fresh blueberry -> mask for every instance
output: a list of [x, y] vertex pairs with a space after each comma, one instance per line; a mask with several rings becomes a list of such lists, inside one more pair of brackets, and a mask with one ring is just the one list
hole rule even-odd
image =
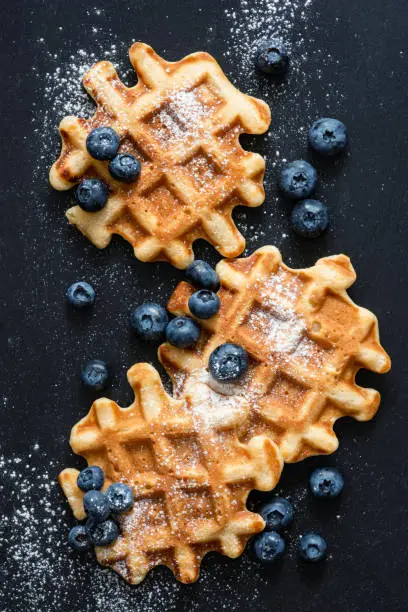
[[285, 551], [285, 543], [282, 537], [275, 531], [264, 531], [254, 539], [253, 548], [255, 554], [258, 560], [265, 564], [272, 564], [281, 558]]
[[308, 533], [301, 537], [299, 548], [299, 553], [301, 558], [305, 561], [312, 562], [316, 562], [321, 560], [325, 558], [327, 550], [327, 543], [323, 537], [316, 533]]
[[75, 191], [75, 197], [78, 204], [83, 210], [90, 213], [99, 211], [105, 206], [108, 199], [108, 190], [105, 184], [102, 180], [94, 178], [86, 179], [80, 182]]
[[186, 348], [195, 344], [198, 340], [200, 336], [200, 329], [196, 322], [188, 317], [181, 316], [175, 318], [167, 325], [165, 333], [166, 335], [166, 340], [172, 345], [178, 348]]
[[200, 319], [208, 319], [215, 315], [220, 310], [220, 300], [218, 296], [215, 292], [206, 289], [202, 289], [192, 294], [190, 298], [189, 297], [188, 305], [191, 312], [194, 316]]
[[242, 377], [248, 366], [248, 356], [246, 350], [242, 347], [238, 345], [230, 343], [226, 343], [217, 347], [211, 354], [209, 360], [209, 369], [212, 376], [217, 380], [223, 382], [227, 382], [234, 381]]
[[141, 169], [140, 163], [134, 155], [127, 153], [119, 154], [109, 163], [109, 169], [112, 177], [119, 181], [128, 182], [132, 182], [139, 176]]
[[81, 375], [82, 381], [84, 385], [93, 389], [97, 391], [100, 391], [106, 387], [109, 381], [110, 377], [108, 368], [106, 363], [101, 360], [95, 359], [88, 362], [83, 369]]
[[145, 302], [134, 310], [131, 316], [131, 324], [139, 336], [147, 340], [160, 340], [164, 333], [168, 322], [168, 316], [166, 310], [158, 304], [151, 302]]
[[83, 281], [79, 281], [72, 284], [68, 289], [66, 294], [67, 298], [71, 305], [77, 308], [82, 308], [90, 306], [94, 303], [95, 299], [95, 291], [92, 286], [88, 283]]
[[210, 290], [216, 292], [220, 289], [220, 284], [218, 276], [215, 270], [206, 262], [202, 260], [195, 260], [187, 267], [186, 272], [187, 279], [196, 287]]
[[120, 143], [120, 137], [111, 127], [99, 127], [92, 130], [87, 137], [86, 141], [86, 145], [88, 152], [94, 159], [101, 160], [112, 160], [117, 153]]
[[97, 546], [106, 546], [112, 544], [118, 537], [119, 533], [119, 529], [117, 525], [113, 520], [109, 519], [99, 523], [92, 519], [89, 519], [86, 524], [86, 531], [91, 544]]
[[302, 199], [308, 197], [315, 189], [317, 181], [317, 173], [314, 167], [304, 160], [296, 160], [284, 166], [281, 172], [279, 184], [282, 191], [285, 196], [290, 199]]
[[287, 70], [289, 59], [286, 47], [281, 40], [275, 39], [267, 41], [263, 41], [258, 50], [255, 61], [257, 68], [264, 73], [271, 75], [281, 75]]
[[320, 201], [312, 199], [307, 199], [300, 202], [298, 202], [294, 207], [291, 214], [291, 221], [293, 229], [298, 235], [307, 238], [314, 238], [320, 236], [327, 228], [329, 224], [329, 218], [328, 209], [326, 205]]
[[130, 509], [134, 503], [134, 499], [132, 489], [128, 485], [118, 482], [110, 485], [106, 492], [106, 496], [109, 502], [110, 510], [114, 513], [120, 513]]
[[284, 498], [276, 498], [273, 500], [263, 505], [259, 512], [265, 522], [265, 530], [269, 531], [274, 530], [278, 531], [288, 526], [293, 521], [293, 508], [290, 502]]
[[321, 118], [313, 124], [309, 131], [309, 144], [314, 150], [323, 155], [331, 156], [343, 152], [346, 148], [348, 139], [346, 126], [343, 123], [336, 119], [330, 118]]
[[89, 518], [91, 518], [98, 522], [104, 521], [108, 518], [110, 511], [109, 501], [105, 494], [100, 491], [95, 490], [91, 490], [86, 492], [83, 498], [83, 503], [84, 509]]
[[340, 472], [337, 468], [329, 467], [318, 468], [311, 474], [309, 482], [311, 491], [314, 496], [321, 499], [331, 499], [339, 496], [343, 489], [344, 485], [344, 479]]
[[82, 491], [86, 492], [92, 490], [99, 490], [102, 488], [104, 481], [104, 473], [102, 469], [98, 466], [89, 466], [81, 471], [78, 476], [77, 481], [77, 485]]
[[80, 552], [86, 551], [90, 548], [90, 544], [87, 532], [84, 525], [77, 525], [72, 528], [69, 533], [68, 538], [68, 543], [75, 551]]

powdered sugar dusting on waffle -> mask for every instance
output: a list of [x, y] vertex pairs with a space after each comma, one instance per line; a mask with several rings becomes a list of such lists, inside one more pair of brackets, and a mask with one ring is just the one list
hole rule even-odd
[[174, 93], [170, 92], [169, 101], [159, 113], [154, 116], [152, 123], [156, 127], [159, 138], [164, 139], [169, 137], [174, 138], [182, 138], [187, 135], [192, 136], [195, 132], [196, 134], [202, 120], [208, 113], [208, 110], [199, 100], [194, 90], [186, 90], [176, 91]]
[[235, 422], [236, 418], [245, 419], [249, 409], [247, 392], [249, 380], [245, 380], [240, 384], [220, 384], [211, 377], [205, 369], [194, 371], [184, 387], [184, 393], [190, 393], [191, 402], [191, 409], [198, 428], [204, 427], [207, 431], [214, 429], [214, 433], [220, 425], [227, 426], [231, 421]]
[[61, 612], [66, 609], [66, 601], [72, 601], [73, 593], [79, 593], [77, 605], [82, 612], [104, 612], [113, 609], [117, 612], [132, 612], [136, 609], [143, 612], [175, 610], [180, 586], [174, 579], [155, 581], [138, 587], [137, 591], [128, 587], [120, 578], [108, 570], [100, 568], [95, 562], [92, 554], [79, 556], [68, 549], [66, 541], [70, 526], [67, 519], [71, 514], [66, 503], [62, 504], [56, 476], [60, 467], [55, 460], [49, 458], [36, 443], [32, 451], [21, 455], [0, 455], [0, 495], [3, 501], [0, 513], [0, 548], [2, 552], [1, 578], [4, 588], [0, 589], [0, 610], [11, 611], [10, 601], [14, 612]]
[[[90, 117], [95, 112], [95, 105], [82, 86], [82, 78], [94, 63], [100, 60], [107, 60], [113, 62], [120, 72], [124, 79], [132, 79], [133, 71], [127, 59], [128, 43], [109, 30], [103, 38], [98, 36], [98, 28], [95, 27], [88, 47], [73, 48], [69, 37], [61, 37], [59, 52], [52, 51], [47, 47], [45, 37], [37, 38], [38, 51], [46, 68], [45, 73], [34, 63], [32, 67], [33, 74], [39, 83], [39, 94], [32, 106], [32, 114], [33, 132], [39, 145], [38, 165], [35, 169], [35, 178], [44, 173], [54, 156], [55, 150], [58, 146], [58, 124], [66, 115], [74, 115], [85, 118]], [[102, 11], [94, 14], [98, 17], [104, 15]]]
[[280, 318], [271, 313], [263, 310], [255, 310], [249, 315], [247, 323], [254, 331], [258, 331], [262, 336], [264, 341], [272, 352], [282, 354], [293, 353], [299, 344], [305, 332], [305, 327], [303, 321], [295, 315], [286, 313], [287, 318]]
[[306, 363], [311, 362], [315, 365], [321, 365], [325, 352], [314, 342], [307, 337], [307, 324], [304, 318], [296, 309], [296, 304], [302, 292], [302, 283], [297, 275], [292, 276], [280, 269], [276, 274], [270, 276], [262, 282], [258, 290], [262, 303], [267, 309], [260, 308], [253, 311], [248, 318], [248, 325], [259, 332], [272, 351], [271, 359], [281, 358], [285, 360], [289, 354], [295, 359]]

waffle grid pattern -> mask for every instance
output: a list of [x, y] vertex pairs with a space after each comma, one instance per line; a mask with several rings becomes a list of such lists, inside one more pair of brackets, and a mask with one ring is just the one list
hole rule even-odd
[[[211, 422], [202, 416], [208, 412], [202, 403], [207, 398], [200, 395], [200, 385], [196, 385], [194, 395], [195, 409], [189, 396], [177, 401], [166, 394], [157, 371], [147, 364], [137, 364], [128, 371], [128, 379], [135, 393], [135, 402], [124, 410], [111, 400], [104, 398], [96, 401], [87, 416], [72, 429], [71, 446], [76, 453], [85, 457], [89, 465], [99, 465], [106, 474], [105, 489], [111, 482], [121, 480], [132, 486], [136, 502], [131, 511], [120, 518], [121, 535], [113, 546], [96, 548], [97, 558], [101, 564], [110, 566], [131, 583], [140, 583], [151, 568], [159, 564], [167, 565], [182, 582], [191, 582], [197, 579], [202, 557], [208, 552], [215, 550], [231, 557], [240, 555], [249, 537], [263, 529], [263, 519], [247, 510], [245, 504], [248, 493], [253, 488], [268, 490], [273, 488], [279, 479], [282, 466], [280, 453], [267, 437], [257, 436], [245, 445], [239, 441], [235, 432], [248, 416], [240, 405], [226, 406], [222, 416]], [[83, 494], [76, 485], [78, 470], [66, 469], [59, 476], [60, 483], [77, 518], [85, 518], [82, 501]]]
[[[260, 155], [244, 151], [237, 140], [242, 133], [258, 134], [267, 130], [270, 120], [270, 112], [266, 104], [239, 92], [229, 81], [213, 58], [205, 53], [195, 53], [175, 63], [165, 62], [147, 45], [135, 43], [130, 50], [130, 60], [138, 75], [138, 84], [131, 88], [124, 87], [111, 63], [105, 61], [95, 64], [84, 77], [84, 87], [97, 103], [97, 112], [90, 120], [67, 117], [61, 123], [62, 153], [50, 171], [50, 183], [58, 190], [69, 189], [84, 177], [97, 175], [109, 185], [110, 195], [106, 208], [96, 213], [86, 213], [77, 206], [67, 211], [67, 216], [96, 246], [103, 248], [110, 242], [112, 234], [122, 235], [133, 247], [136, 257], [143, 261], [167, 260], [178, 268], [185, 268], [193, 259], [192, 244], [198, 238], [205, 238], [225, 257], [236, 257], [244, 250], [245, 242], [231, 218], [232, 209], [237, 205], [258, 206], [264, 201], [263, 179], [265, 163]], [[109, 125], [117, 131], [123, 142], [121, 149], [134, 153], [142, 163], [142, 171], [139, 181], [130, 185], [123, 185], [110, 177], [107, 162], [97, 162], [86, 151], [86, 137], [91, 130], [100, 125]]]
[[[351, 416], [361, 421], [371, 419], [378, 408], [380, 397], [377, 391], [356, 386], [355, 375], [362, 366], [378, 373], [389, 370], [390, 360], [380, 344], [376, 317], [367, 310], [356, 306], [345, 291], [355, 281], [355, 274], [348, 258], [343, 255], [320, 259], [314, 267], [302, 270], [291, 270], [283, 264], [278, 250], [273, 247], [264, 247], [246, 259], [219, 262], [217, 269], [221, 283], [220, 297], [222, 306], [218, 315], [209, 320], [200, 322], [204, 331], [196, 350], [181, 350], [164, 343], [159, 350], [159, 357], [175, 384], [176, 395], [183, 395], [186, 385], [207, 367], [209, 355], [222, 342], [234, 342], [245, 347], [250, 357], [249, 373], [241, 385], [235, 385], [235, 393], [249, 397], [251, 423], [240, 429], [241, 438], [245, 441], [258, 434], [267, 435], [277, 443], [286, 462], [297, 461], [311, 455], [334, 452], [339, 443], [333, 429], [334, 421], [343, 416]], [[195, 289], [183, 281], [176, 289], [167, 306], [174, 315], [189, 314], [188, 298]]]

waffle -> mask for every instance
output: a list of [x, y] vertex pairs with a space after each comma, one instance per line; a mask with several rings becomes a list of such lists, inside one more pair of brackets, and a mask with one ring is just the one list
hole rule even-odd
[[[228, 398], [214, 410], [207, 405], [209, 386], [195, 381], [193, 397], [186, 388], [184, 398], [175, 400], [166, 393], [156, 370], [148, 364], [137, 364], [128, 371], [128, 378], [136, 397], [130, 407], [123, 409], [107, 398], [96, 400], [87, 416], [73, 427], [70, 441], [73, 451], [85, 457], [89, 465], [99, 465], [105, 472], [105, 490], [112, 481], [124, 481], [132, 487], [135, 500], [132, 511], [119, 517], [121, 535], [113, 545], [95, 548], [98, 561], [103, 565], [111, 567], [129, 582], [135, 584], [141, 582], [149, 570], [156, 565], [167, 565], [181, 582], [191, 582], [197, 579], [202, 557], [209, 551], [217, 551], [231, 557], [240, 556], [249, 537], [263, 529], [264, 523], [262, 517], [247, 510], [245, 503], [250, 489], [271, 490], [278, 481], [282, 467], [282, 458], [275, 444], [264, 436], [258, 436], [242, 445], [235, 432], [248, 419], [249, 405], [239, 398]], [[66, 469], [58, 477], [76, 518], [85, 518], [82, 500], [83, 494], [76, 485], [78, 470]]]
[[[333, 427], [335, 421], [342, 416], [350, 416], [360, 421], [371, 419], [379, 407], [380, 396], [377, 391], [360, 387], [354, 381], [359, 368], [366, 368], [378, 373], [387, 372], [391, 361], [380, 344], [377, 319], [372, 313], [354, 304], [345, 290], [355, 281], [356, 276], [349, 259], [343, 255], [324, 258], [308, 269], [292, 270], [283, 264], [279, 251], [273, 247], [263, 247], [247, 258], [220, 262], [217, 267], [221, 285], [219, 293], [222, 307], [216, 316], [200, 323], [202, 331], [198, 345], [192, 349], [179, 349], [164, 343], [159, 350], [159, 357], [173, 381], [176, 397], [180, 396], [206, 373], [209, 356], [216, 347], [226, 341], [241, 345], [247, 350], [250, 362], [247, 374], [239, 384], [217, 384], [209, 378], [213, 391], [212, 398], [215, 405], [222, 402], [225, 396], [243, 396], [250, 405], [250, 423], [236, 430], [241, 441], [248, 442], [253, 436], [266, 435], [278, 445], [286, 462], [298, 461], [312, 455], [331, 453], [339, 446]], [[195, 290], [189, 283], [181, 282], [168, 302], [168, 308], [175, 315], [189, 314], [188, 298]]]
[[[61, 122], [62, 153], [50, 171], [50, 185], [59, 190], [67, 190], [84, 178], [99, 176], [109, 187], [110, 196], [104, 210], [90, 214], [75, 206], [67, 211], [68, 220], [76, 226], [99, 248], [107, 247], [113, 234], [119, 234], [132, 245], [136, 257], [143, 261], [167, 261], [179, 268], [185, 268], [193, 259], [192, 243], [199, 238], [207, 239], [224, 257], [235, 257], [243, 251], [246, 242], [231, 219], [232, 210], [239, 205], [255, 207], [264, 202], [263, 178], [265, 163], [262, 156], [242, 150], [238, 140], [241, 133], [258, 134], [266, 131], [270, 122], [270, 108], [263, 102], [239, 92], [229, 81], [215, 60], [207, 53], [194, 53], [177, 62], [165, 62], [146, 44], [136, 43], [130, 49], [130, 60], [139, 78], [135, 87], [127, 88], [120, 80], [111, 63], [104, 61], [95, 64], [83, 78], [84, 87], [97, 103], [96, 114], [90, 120], [68, 117]], [[121, 151], [131, 152], [141, 161], [142, 171], [139, 180], [130, 185], [117, 182], [109, 174], [108, 163], [95, 160], [86, 152], [86, 137], [91, 130], [102, 125], [112, 126], [121, 137]]]

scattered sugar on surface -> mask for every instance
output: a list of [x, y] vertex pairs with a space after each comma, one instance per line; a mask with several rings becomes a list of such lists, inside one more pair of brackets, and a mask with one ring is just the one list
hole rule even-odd
[[[285, 160], [281, 153], [283, 142], [305, 142], [307, 130], [312, 121], [327, 110], [333, 113], [342, 104], [343, 94], [336, 83], [324, 78], [322, 68], [338, 61], [325, 49], [319, 48], [316, 43], [319, 19], [312, 0], [240, 0], [235, 8], [225, 8], [223, 18], [230, 26], [223, 53], [232, 62], [227, 76], [236, 80], [243, 91], [265, 99], [272, 106], [273, 118], [272, 128], [265, 137], [265, 151], [261, 151], [267, 158], [267, 184], [271, 175]], [[38, 92], [42, 99], [33, 108], [34, 131], [41, 146], [36, 176], [44, 177], [48, 166], [55, 160], [58, 147], [57, 125], [65, 115], [89, 116], [94, 112], [95, 106], [81, 86], [83, 74], [98, 60], [107, 59], [113, 62], [122, 80], [134, 83], [136, 77], [126, 57], [131, 41], [126, 41], [104, 25], [102, 37], [100, 32], [104, 10], [94, 6], [86, 9], [87, 15], [95, 16], [95, 28], [86, 47], [75, 49], [70, 45], [67, 37], [61, 37], [61, 49], [56, 53], [47, 50], [44, 35], [38, 38], [39, 51], [48, 62], [48, 70], [43, 74], [34, 63], [33, 69], [38, 85]], [[247, 237], [247, 251], [261, 245], [266, 237], [279, 247], [286, 239], [287, 216], [275, 195], [268, 194], [260, 222], [249, 226], [247, 212], [237, 212], [236, 217], [239, 228]], [[287, 78], [280, 82], [256, 73], [253, 62], [257, 41], [273, 37], [281, 37], [290, 49], [291, 65]], [[171, 114], [164, 110], [161, 120], [167, 131], [182, 132], [184, 128]], [[318, 81], [326, 101], [326, 108], [317, 107], [309, 85]], [[192, 92], [180, 92], [188, 122], [195, 113], [196, 102], [191, 105], [187, 98]], [[197, 167], [196, 174], [206, 171], [204, 167]], [[208, 28], [208, 43], [214, 34]], [[276, 106], [280, 107], [277, 118], [275, 111]], [[330, 178], [324, 181], [330, 186]]]
[[[3, 501], [0, 517], [0, 547], [3, 551], [0, 576], [7, 589], [7, 600], [13, 602], [13, 612], [57, 612], [66, 608], [66, 603], [77, 593], [88, 592], [87, 602], [80, 608], [82, 612], [102, 612], [113, 609], [117, 612], [129, 612], [136, 609], [145, 612], [152, 610], [174, 610], [180, 585], [173, 581], [155, 581], [132, 589], [110, 570], [104, 570], [97, 564], [92, 555], [79, 556], [71, 552], [66, 542], [68, 530], [73, 523], [66, 505], [62, 502], [56, 477], [59, 471], [57, 461], [49, 459], [36, 444], [33, 451], [24, 456], [0, 455], [0, 495]], [[2, 607], [2, 597], [6, 592], [0, 589], [0, 610], [7, 610]], [[79, 608], [71, 608], [76, 612]]]
[[[61, 38], [61, 49], [58, 54], [50, 51], [46, 48], [44, 38], [38, 38], [37, 43], [41, 49], [43, 62], [44, 58], [48, 69], [44, 74], [34, 63], [32, 69], [42, 93], [42, 98], [38, 103], [34, 102], [32, 112], [33, 132], [40, 144], [41, 150], [37, 172], [42, 171], [44, 166], [48, 166], [56, 159], [56, 147], [50, 147], [50, 138], [58, 142], [57, 128], [60, 121], [66, 116], [73, 115], [86, 118], [90, 117], [95, 111], [95, 104], [88, 95], [82, 85], [82, 78], [95, 62], [103, 60], [111, 61], [121, 74], [121, 78], [133, 78], [133, 70], [128, 60], [128, 48], [133, 41], [124, 41], [111, 32], [104, 32], [104, 37], [98, 38], [96, 28], [87, 48], [69, 48], [69, 38]], [[89, 9], [97, 15], [101, 15], [102, 9]]]
[[[286, 161], [306, 155], [307, 147], [307, 133], [312, 123], [320, 116], [342, 116], [344, 103], [344, 92], [341, 87], [341, 81], [335, 78], [341, 59], [331, 54], [329, 49], [318, 44], [321, 39], [319, 14], [313, 0], [240, 0], [234, 8], [226, 8], [224, 12], [225, 18], [230, 24], [229, 37], [224, 54], [230, 66], [232, 79], [244, 91], [266, 101], [272, 109], [272, 121], [270, 129], [263, 138], [262, 152], [267, 162], [265, 181], [267, 198], [264, 207], [264, 217], [254, 233], [247, 232], [248, 247], [261, 246], [264, 235], [279, 247], [283, 243], [288, 222], [277, 192], [269, 187], [276, 184], [276, 173]], [[281, 39], [288, 49], [290, 60], [288, 72], [283, 78], [279, 79], [258, 72], [254, 64], [257, 49], [260, 43], [274, 38]], [[327, 191], [333, 187], [333, 176], [320, 176], [320, 185]], [[339, 18], [333, 18], [334, 28], [340, 27]], [[289, 152], [290, 159], [286, 158], [284, 152]]]
[[[225, 9], [224, 15], [231, 24], [230, 33], [229, 49], [225, 55], [236, 54], [240, 56], [240, 67], [242, 72], [253, 71], [254, 52], [259, 42], [274, 39], [280, 39], [284, 41], [290, 53], [302, 48], [304, 43], [304, 33], [299, 34], [298, 29], [303, 30], [310, 25], [309, 21], [310, 11], [312, 7], [312, 0], [305, 1], [301, 0], [240, 0], [236, 9]], [[296, 42], [292, 42], [295, 26], [297, 26], [296, 37]]]

